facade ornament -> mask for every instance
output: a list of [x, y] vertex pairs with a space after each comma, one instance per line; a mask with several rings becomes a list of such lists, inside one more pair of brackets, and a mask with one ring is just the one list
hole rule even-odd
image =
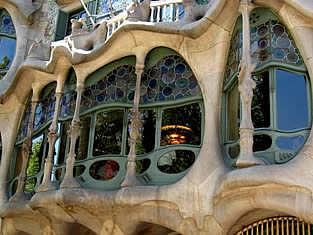
[[58, 122], [59, 114], [60, 110], [61, 100], [63, 93], [57, 91], [56, 96], [56, 103], [53, 120], [49, 129], [48, 138], [49, 147], [48, 151], [48, 155], [45, 161], [44, 174], [42, 183], [38, 187], [35, 192], [40, 192], [51, 191], [56, 190], [57, 186], [53, 183], [51, 181], [51, 174], [54, 160], [55, 144], [55, 143], [59, 136], [58, 135]]
[[142, 75], [144, 66], [142, 65], [136, 65], [136, 73], [137, 77], [136, 84], [136, 88], [134, 100], [134, 105], [131, 111], [130, 138], [129, 136], [128, 142], [129, 140], [130, 150], [128, 155], [127, 164], [127, 169], [126, 173], [125, 178], [121, 186], [124, 187], [130, 187], [135, 186], [139, 184], [139, 182], [136, 177], [136, 145], [139, 138], [141, 138], [141, 133], [140, 133], [142, 126], [142, 122], [140, 118], [140, 117], [139, 105], [141, 93], [140, 95], [141, 75]]
[[79, 49], [88, 51], [91, 50], [99, 45], [104, 43], [106, 41], [107, 35], [107, 21], [105, 21], [105, 20], [100, 23], [96, 25], [93, 31], [89, 33], [85, 21], [81, 19], [77, 20], [73, 19], [71, 20], [72, 24], [72, 33], [67, 39], [69, 46], [72, 50]]
[[242, 15], [243, 19], [243, 57], [240, 63], [240, 72], [238, 78], [240, 97], [242, 108], [242, 114], [240, 126], [240, 153], [236, 162], [236, 167], [241, 168], [264, 164], [264, 162], [254, 156], [253, 151], [253, 135], [254, 129], [252, 121], [251, 112], [251, 105], [253, 97], [253, 90], [256, 86], [256, 83], [251, 79], [251, 75], [256, 66], [256, 65], [251, 63], [250, 46], [250, 27], [249, 18], [252, 8], [251, 4], [251, 0], [242, 0], [240, 4], [240, 11]]
[[35, 116], [35, 112], [38, 102], [38, 100], [32, 100], [31, 107], [31, 115], [30, 120], [28, 124], [28, 127], [27, 136], [22, 145], [21, 153], [22, 161], [22, 165], [20, 173], [18, 178], [18, 182], [17, 189], [15, 193], [10, 199], [10, 201], [17, 201], [26, 200], [26, 196], [24, 193], [24, 187], [26, 182], [27, 174], [27, 168], [29, 157], [32, 152], [32, 142], [33, 124]]
[[41, 8], [42, 4], [43, 1], [38, 1], [34, 2], [33, 0], [22, 0], [24, 1], [18, 0], [8, 0], [8, 2], [10, 2], [16, 6], [22, 13], [27, 19], [31, 21], [31, 16], [37, 11]]
[[27, 59], [36, 60], [47, 61], [50, 59], [51, 49], [51, 42], [45, 42], [43, 39], [35, 41], [31, 46], [28, 52]]
[[88, 32], [88, 28], [86, 22], [86, 20], [81, 18], [80, 19], [76, 20], [78, 19], [71, 19], [71, 23], [72, 33], [71, 35], [75, 35]]
[[131, 21], [149, 21], [150, 13], [150, 0], [144, 0], [143, 2], [139, 3], [138, 0], [133, 0], [131, 4], [128, 6], [126, 10], [127, 14], [126, 20]]
[[183, 1], [184, 9], [184, 17], [183, 19], [184, 23], [191, 23], [201, 19], [206, 13], [208, 9], [210, 1], [212, 0], [189, 0], [185, 0]]
[[60, 188], [79, 188], [80, 186], [79, 182], [74, 178], [73, 170], [76, 157], [76, 153], [75, 152], [77, 141], [80, 135], [80, 130], [81, 128], [79, 114], [80, 107], [82, 94], [84, 89], [84, 85], [78, 82], [76, 91], [77, 91], [76, 105], [75, 110], [71, 124], [71, 126], [69, 132], [70, 138], [71, 140], [69, 153], [67, 154], [66, 165], [66, 170], [64, 178], [60, 186]]

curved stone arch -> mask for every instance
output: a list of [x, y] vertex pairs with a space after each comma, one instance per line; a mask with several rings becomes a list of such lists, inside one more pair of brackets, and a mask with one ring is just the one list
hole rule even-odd
[[149, 201], [137, 206], [126, 212], [133, 218], [137, 218], [130, 223], [125, 223], [125, 218], [123, 212], [116, 215], [115, 220], [116, 223], [120, 228], [126, 234], [131, 231], [132, 233], [137, 235], [138, 229], [140, 229], [140, 226], [145, 224], [149, 225], [153, 225], [157, 227], [163, 228], [170, 231], [176, 232], [180, 234], [199, 234], [199, 229], [194, 219], [190, 218], [184, 218], [176, 207], [174, 203], [170, 202], [162, 201]]
[[0, 8], [3, 8], [8, 12], [12, 19], [16, 32], [16, 50], [15, 54], [14, 59], [8, 72], [4, 78], [0, 82], [0, 93], [2, 94], [9, 89], [12, 83], [15, 79], [16, 74], [19, 67], [22, 63], [24, 59], [23, 56], [16, 56], [19, 55], [23, 55], [25, 54], [26, 46], [27, 46], [25, 41], [22, 36], [26, 32], [24, 26], [27, 22], [18, 9], [12, 4], [7, 1], [3, 0], [1, 0], [0, 3]]
[[[239, 190], [238, 188], [233, 191], [222, 192], [226, 195], [217, 194], [215, 201], [215, 206], [214, 215], [219, 224], [221, 225], [225, 232], [225, 234], [229, 234], [229, 233], [238, 221], [246, 215], [257, 209], [275, 211], [269, 216], [284, 215], [295, 216], [303, 219], [309, 223], [313, 223], [312, 217], [311, 194], [310, 190], [307, 189], [300, 186], [290, 186], [279, 184], [265, 184], [261, 186], [249, 187]], [[309, 202], [311, 206], [307, 206]]]

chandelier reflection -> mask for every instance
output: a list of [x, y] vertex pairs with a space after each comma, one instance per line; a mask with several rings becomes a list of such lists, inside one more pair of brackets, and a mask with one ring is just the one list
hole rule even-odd
[[178, 144], [184, 144], [189, 142], [191, 131], [192, 133], [192, 129], [186, 126], [180, 125], [166, 125], [162, 127], [161, 126], [161, 130], [165, 132], [165, 141], [168, 142], [166, 143], [171, 145]]

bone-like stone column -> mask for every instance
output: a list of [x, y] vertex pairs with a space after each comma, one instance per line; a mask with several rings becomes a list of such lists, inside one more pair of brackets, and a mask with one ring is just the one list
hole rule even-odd
[[76, 105], [74, 114], [69, 132], [71, 141], [70, 144], [70, 148], [69, 152], [67, 156], [66, 165], [66, 170], [64, 178], [60, 186], [60, 188], [79, 188], [80, 186], [79, 182], [74, 178], [73, 171], [75, 161], [76, 157], [75, 150], [76, 142], [80, 135], [80, 130], [81, 128], [79, 114], [82, 93], [84, 89], [84, 83], [80, 80], [78, 78], [77, 82], [76, 93], [77, 91]]
[[137, 140], [141, 137], [140, 130], [141, 126], [142, 128], [142, 122], [140, 118], [139, 106], [140, 98], [140, 94], [141, 76], [143, 72], [144, 66], [145, 65], [137, 64], [136, 67], [136, 73], [137, 77], [136, 82], [136, 88], [135, 92], [134, 105], [132, 109], [130, 110], [131, 112], [131, 119], [130, 136], [128, 140], [129, 141], [130, 149], [128, 156], [127, 163], [127, 170], [125, 178], [121, 186], [124, 187], [135, 186], [139, 184], [139, 183], [136, 177], [136, 146]]
[[251, 74], [255, 67], [251, 62], [250, 47], [250, 26], [249, 19], [250, 13], [253, 8], [251, 5], [251, 0], [241, 0], [240, 7], [240, 11], [242, 15], [243, 21], [243, 57], [240, 64], [240, 71], [238, 79], [240, 96], [242, 108], [242, 116], [240, 126], [240, 153], [236, 162], [236, 166], [239, 168], [243, 168], [258, 165], [264, 164], [261, 160], [256, 158], [253, 153], [253, 133], [254, 129], [252, 121], [251, 112], [251, 106], [253, 95], [253, 90], [256, 86], [256, 84], [251, 78]]
[[15, 193], [10, 199], [10, 201], [21, 201], [26, 200], [26, 197], [24, 193], [24, 188], [27, 175], [26, 174], [29, 157], [32, 151], [32, 142], [33, 124], [35, 116], [35, 110], [39, 100], [37, 95], [34, 94], [32, 98], [31, 105], [31, 116], [29, 121], [28, 126], [27, 136], [22, 145], [21, 155], [22, 159], [22, 165], [20, 173], [18, 178], [18, 182], [17, 189]]
[[38, 187], [35, 192], [39, 192], [52, 191], [57, 189], [57, 186], [53, 183], [51, 181], [51, 175], [53, 164], [55, 148], [55, 143], [58, 137], [58, 121], [60, 110], [61, 100], [63, 93], [64, 92], [56, 92], [56, 102], [55, 107], [54, 116], [53, 120], [49, 129], [48, 138], [49, 148], [47, 157], [45, 161], [44, 174], [42, 183]]

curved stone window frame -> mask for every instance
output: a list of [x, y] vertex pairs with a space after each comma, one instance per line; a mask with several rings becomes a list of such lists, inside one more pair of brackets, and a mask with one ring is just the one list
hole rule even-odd
[[[126, 174], [127, 157], [129, 152], [128, 142], [131, 114], [133, 106], [133, 99], [128, 96], [135, 88], [136, 79], [135, 68], [135, 56], [130, 56], [113, 62], [97, 70], [88, 77], [85, 82], [85, 88], [80, 108], [80, 126], [81, 136], [76, 143], [76, 160], [74, 164], [74, 175], [83, 187], [108, 190], [119, 188]], [[200, 88], [194, 87], [194, 75], [184, 68], [183, 70], [188, 72], [186, 76], [191, 79], [190, 89], [198, 92], [196, 96], [192, 92], [184, 98], [180, 97], [175, 100], [154, 102], [154, 101], [139, 105], [139, 111], [143, 113], [147, 109], [156, 116], [152, 119], [155, 126], [155, 133], [153, 137], [154, 148], [137, 155], [136, 162], [144, 162], [145, 159], [149, 159], [150, 163], [139, 166], [137, 177], [143, 184], [158, 185], [174, 183], [185, 175], [192, 165], [186, 167], [180, 172], [176, 171], [170, 174], [163, 172], [157, 167], [159, 159], [163, 156], [176, 150], [181, 151], [180, 156], [184, 156], [184, 151], [195, 157], [189, 161], [194, 163], [202, 145], [204, 128], [200, 128], [198, 144], [160, 145], [162, 121], [162, 113], [172, 108], [182, 108], [192, 104], [196, 111], [191, 111], [191, 115], [196, 114], [199, 122], [204, 127], [204, 107]], [[51, 175], [51, 180], [61, 183], [64, 176], [66, 166], [65, 161], [68, 155], [70, 147], [70, 135], [69, 131], [76, 103], [76, 76], [74, 70], [70, 70], [64, 89], [64, 94], [61, 100], [60, 114], [58, 122], [58, 133], [59, 137], [55, 145], [55, 150], [54, 164]], [[95, 144], [95, 133], [98, 122], [97, 115], [104, 113], [117, 113], [117, 111], [123, 111], [120, 130], [121, 148], [119, 153], [109, 153], [95, 155], [93, 151]], [[48, 128], [51, 123], [53, 115], [46, 115], [49, 111], [48, 107], [41, 107], [42, 104], [49, 103], [50, 107], [55, 107], [55, 95], [51, 91], [57, 86], [49, 84], [41, 91], [39, 103], [36, 107], [35, 118], [39, 114], [38, 121], [43, 118], [44, 122], [38, 126], [34, 125], [33, 140], [44, 133], [44, 158], [47, 157]], [[171, 69], [175, 71], [175, 66], [180, 64], [183, 58], [175, 52], [166, 48], [159, 48], [156, 52], [149, 54], [145, 69], [153, 68], [161, 60], [170, 56], [179, 56], [178, 62], [172, 65]], [[28, 123], [30, 102], [25, 107], [25, 112], [20, 125], [22, 130], [24, 125]], [[119, 165], [119, 171], [103, 176], [103, 169], [110, 167], [116, 168], [115, 163]], [[36, 186], [41, 183], [43, 172], [43, 166], [40, 172], [31, 178], [37, 178]], [[109, 166], [96, 166], [91, 173], [91, 167], [98, 162], [109, 162]], [[24, 133], [17, 141], [17, 148], [27, 139]], [[119, 86], [126, 95], [119, 98], [116, 92]], [[106, 94], [106, 102], [97, 99], [98, 94]], [[10, 187], [11, 191], [17, 179], [15, 175], [11, 180]], [[83, 146], [84, 155], [80, 156], [81, 146]], [[107, 130], [113, 127], [109, 120]], [[97, 175], [95, 179], [90, 175]], [[174, 90], [175, 80], [172, 85]], [[181, 89], [178, 84], [176, 89]], [[115, 92], [111, 92], [113, 86]], [[95, 99], [91, 103], [89, 99]], [[45, 113], [42, 109], [46, 108]], [[70, 107], [67, 109], [63, 106]]]
[[[0, 49], [1, 49], [1, 44], [5, 42], [10, 44], [5, 45], [6, 49], [14, 44], [14, 51], [11, 52], [11, 56], [4, 55], [4, 56], [0, 58], [1, 59], [0, 64], [0, 80], [3, 79], [8, 72], [14, 60], [16, 52], [16, 43], [17, 45], [15, 27], [12, 19], [8, 11], [4, 8], [0, 8]], [[5, 21], [9, 21], [8, 24], [7, 28], [1, 25]], [[1, 38], [2, 40], [4, 42], [1, 42]], [[7, 17], [7, 19], [4, 18]]]
[[[311, 128], [312, 118], [311, 95], [312, 97], [310, 79], [300, 54], [286, 26], [272, 13], [270, 9], [261, 8], [257, 8], [250, 14], [250, 29], [259, 25], [261, 26], [270, 21], [272, 22], [266, 25], [276, 24], [283, 25], [284, 29], [284, 33], [289, 39], [295, 48], [295, 53], [298, 53], [299, 58], [297, 64], [288, 63], [274, 59], [269, 59], [264, 62], [259, 62], [251, 75], [254, 80], [263, 73], [267, 72], [269, 79], [269, 97], [270, 107], [269, 112], [270, 116], [269, 120], [270, 126], [266, 127], [254, 128], [254, 154], [269, 164], [279, 164], [284, 163], [295, 157], [308, 138]], [[238, 87], [239, 62], [242, 55], [242, 21], [240, 16], [235, 25], [233, 33], [232, 40], [237, 47], [230, 46], [229, 54], [230, 54], [227, 65], [223, 91], [223, 100], [222, 121], [223, 125], [222, 132], [222, 138], [225, 153], [224, 154], [226, 162], [233, 166], [235, 165], [236, 159], [240, 152], [239, 137], [239, 129], [241, 113], [240, 97]], [[277, 97], [276, 74], [278, 70], [296, 75], [303, 76], [305, 80], [307, 109], [307, 127], [290, 130], [279, 130], [277, 123]], [[277, 141], [278, 138], [286, 138], [295, 139], [294, 142], [302, 142], [294, 149], [283, 149], [278, 146]], [[232, 88], [236, 90], [233, 95], [237, 95], [239, 103], [236, 109], [232, 106], [231, 112], [238, 116], [233, 118], [231, 123], [229, 123], [229, 98]], [[258, 150], [258, 141], [257, 137], [264, 135], [271, 137], [271, 143], [268, 141], [264, 143], [264, 149]], [[251, 29], [251, 47], [254, 42], [256, 37]], [[258, 17], [258, 14], [253, 15], [253, 12], [264, 12], [265, 16]], [[253, 53], [257, 53], [261, 50], [252, 50], [251, 55], [254, 62]], [[235, 65], [231, 71], [230, 73], [228, 69], [231, 65]], [[273, 43], [272, 35], [265, 35], [271, 38], [271, 43]], [[232, 132], [230, 130], [229, 125], [233, 125]], [[237, 60], [231, 59], [235, 55]], [[252, 20], [260, 21], [257, 23]], [[234, 104], [237, 100], [233, 99]], [[271, 19], [275, 16], [275, 20]], [[254, 97], [256, 91], [254, 89]]]

